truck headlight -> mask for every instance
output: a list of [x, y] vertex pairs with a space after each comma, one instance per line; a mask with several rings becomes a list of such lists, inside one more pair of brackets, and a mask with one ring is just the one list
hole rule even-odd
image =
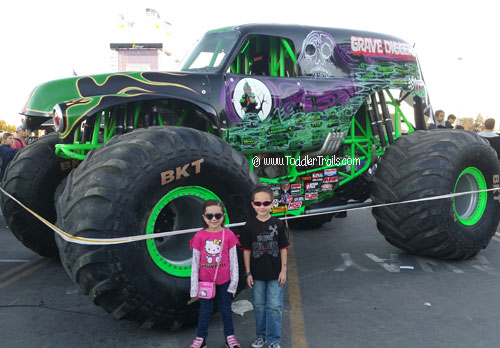
[[61, 109], [59, 105], [56, 105], [53, 110], [52, 117], [53, 115], [53, 120], [56, 132], [59, 132], [63, 130], [64, 128], [64, 120], [63, 115]]

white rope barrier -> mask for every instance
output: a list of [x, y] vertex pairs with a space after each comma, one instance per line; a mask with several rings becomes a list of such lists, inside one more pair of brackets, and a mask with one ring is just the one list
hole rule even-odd
[[[78, 244], [95, 245], [105, 245], [120, 244], [170, 236], [195, 232], [199, 231], [202, 227], [174, 231], [162, 232], [151, 234], [130, 236], [115, 238], [87, 238], [75, 236], [67, 233], [48, 221], [26, 206], [2, 188], [0, 186], [0, 191], [18, 204], [50, 228], [62, 238], [67, 241]], [[476, 193], [495, 191], [499, 191], [499, 188], [492, 188], [483, 190], [454, 193], [404, 201], [380, 204], [376, 204], [368, 206], [349, 208], [327, 212], [322, 212], [304, 215], [281, 217], [282, 220], [287, 220], [320, 215], [374, 208], [405, 204], [451, 198]], [[232, 227], [243, 226], [246, 222], [239, 222], [226, 225], [228, 228]]]

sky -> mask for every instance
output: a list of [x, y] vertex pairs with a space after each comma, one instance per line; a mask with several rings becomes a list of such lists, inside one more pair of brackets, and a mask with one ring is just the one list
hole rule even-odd
[[[499, 16], [493, 1], [430, 1], [406, 2], [389, 0], [379, 1], [359, 0], [355, 1], [319, 0], [314, 2], [294, 1], [218, 1], [204, 2], [152, 0], [136, 1], [122, 0], [50, 1], [3, 1], [0, 7], [0, 64], [3, 80], [0, 86], [2, 111], [0, 118], [12, 124], [19, 124], [22, 117], [19, 113], [33, 88], [42, 82], [72, 76], [73, 70], [79, 75], [95, 74], [110, 72], [110, 42], [163, 42], [165, 49], [173, 53], [167, 60], [169, 70], [176, 70], [175, 60], [181, 59], [196, 41], [209, 29], [249, 23], [276, 23], [358, 29], [391, 34], [415, 45], [433, 109], [443, 109], [447, 115], [452, 113], [460, 117], [474, 117], [481, 112], [484, 118], [497, 118], [497, 129], [500, 122], [500, 113], [497, 104], [497, 84], [500, 80], [500, 73], [495, 63], [500, 55], [500, 47], [497, 37], [500, 33]], [[151, 26], [145, 15], [146, 8], [156, 9], [164, 23], [158, 30]], [[133, 30], [126, 25], [130, 22], [135, 23]]]

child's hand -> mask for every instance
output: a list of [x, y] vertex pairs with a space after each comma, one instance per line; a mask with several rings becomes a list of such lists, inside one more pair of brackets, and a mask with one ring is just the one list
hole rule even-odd
[[253, 288], [254, 283], [252, 275], [248, 275], [250, 276], [247, 276], [247, 283], [250, 288]]
[[279, 285], [282, 286], [286, 283], [287, 278], [286, 271], [281, 271], [278, 278]]
[[230, 293], [230, 297], [231, 295], [233, 299], [236, 297], [236, 293], [233, 293], [229, 291], [229, 288], [228, 291], [229, 295]]
[[191, 301], [190, 299], [187, 303], [187, 305], [189, 305], [199, 300], [198, 297], [191, 297]]

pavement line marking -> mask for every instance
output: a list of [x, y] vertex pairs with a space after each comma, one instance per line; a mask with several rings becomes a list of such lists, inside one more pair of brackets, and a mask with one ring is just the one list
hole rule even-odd
[[44, 259], [43, 261], [34, 265], [33, 267], [29, 268], [13, 277], [5, 281], [0, 283], [0, 289], [2, 289], [15, 282], [21, 279], [35, 271], [39, 269], [47, 264], [52, 260], [50, 259]]
[[496, 236], [493, 236], [493, 238], [491, 238], [498, 242], [500, 242], [500, 238]]
[[7, 278], [13, 274], [23, 270], [24, 269], [34, 265], [41, 261], [45, 259], [46, 258], [38, 257], [28, 262], [18, 266], [12, 269], [1, 274], [0, 275], [0, 281]]
[[34, 259], [33, 259], [27, 263], [20, 265], [12, 269], [1, 274], [0, 275], [0, 280], [4, 279], [10, 276], [10, 275], [22, 270], [22, 269], [26, 268], [39, 261], [43, 259], [44, 258], [38, 257]]
[[289, 232], [289, 241], [292, 247], [288, 249], [288, 287], [289, 293], [290, 315], [291, 334], [292, 348], [306, 348], [308, 347], [306, 338], [303, 312], [302, 308], [301, 295], [296, 260], [294, 251], [292, 231]]
[[496, 232], [495, 235], [499, 237], [500, 237], [500, 232]]
[[19, 297], [17, 298], [13, 301], [10, 303], [9, 302], [9, 306], [11, 306], [15, 304], [15, 303], [19, 301], [20, 298]]
[[14, 260], [4, 259], [0, 259], [0, 263], [23, 263], [31, 261], [29, 260], [20, 260], [12, 259]]

